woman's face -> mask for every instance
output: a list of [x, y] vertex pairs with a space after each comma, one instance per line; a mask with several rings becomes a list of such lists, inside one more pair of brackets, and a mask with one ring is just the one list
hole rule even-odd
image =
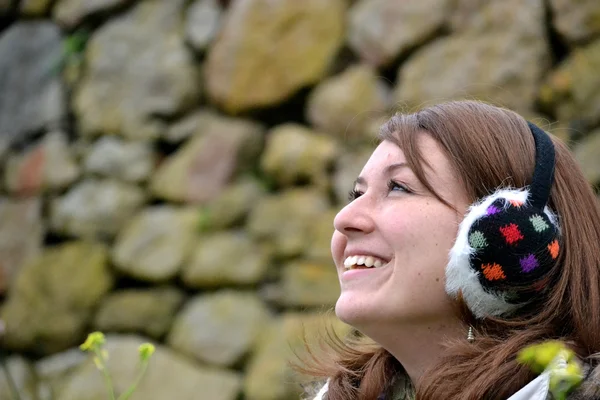
[[[392, 142], [384, 141], [378, 146], [364, 167], [354, 187], [356, 197], [338, 213], [334, 221], [335, 230], [332, 239], [331, 247], [341, 286], [341, 294], [336, 305], [336, 313], [340, 319], [364, 332], [372, 327], [415, 325], [444, 320], [455, 313], [453, 305], [444, 288], [445, 267], [462, 218], [469, 204], [464, 188], [453, 172], [447, 158], [434, 140], [424, 132], [418, 140], [428, 166], [425, 170], [428, 180], [437, 193], [457, 210], [451, 209], [428, 191], [406, 164], [403, 151]], [[369, 268], [355, 264], [375, 265]]]

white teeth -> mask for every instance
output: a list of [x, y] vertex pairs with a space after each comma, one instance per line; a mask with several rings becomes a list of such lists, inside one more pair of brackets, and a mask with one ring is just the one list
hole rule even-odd
[[345, 268], [348, 269], [352, 268], [354, 266], [362, 265], [362, 266], [379, 268], [386, 264], [383, 260], [376, 258], [372, 256], [350, 256], [345, 259], [344, 264]]

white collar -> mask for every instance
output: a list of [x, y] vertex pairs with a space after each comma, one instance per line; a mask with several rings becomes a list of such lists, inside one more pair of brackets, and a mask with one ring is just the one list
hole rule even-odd
[[549, 391], [550, 379], [550, 372], [544, 372], [533, 380], [528, 384], [521, 389], [506, 400], [547, 400], [548, 395]]
[[326, 392], [327, 392], [328, 388], [329, 378], [327, 381], [314, 398], [313, 400], [323, 400], [323, 397]]

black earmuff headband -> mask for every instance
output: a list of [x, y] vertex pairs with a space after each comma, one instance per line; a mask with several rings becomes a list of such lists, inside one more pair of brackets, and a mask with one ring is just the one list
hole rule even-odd
[[555, 161], [555, 150], [551, 138], [541, 129], [531, 122], [527, 122], [533, 135], [535, 143], [536, 159], [534, 172], [530, 189], [530, 202], [532, 206], [539, 209], [543, 209], [546, 205], [548, 201], [554, 177]]

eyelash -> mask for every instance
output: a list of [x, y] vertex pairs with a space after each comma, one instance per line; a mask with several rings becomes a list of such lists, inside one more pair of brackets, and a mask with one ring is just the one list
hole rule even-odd
[[[387, 185], [389, 191], [393, 191], [396, 187], [407, 193], [412, 193], [407, 187], [392, 180], [390, 180]], [[364, 193], [356, 189], [353, 189], [349, 191], [348, 195], [348, 199], [350, 202], [357, 199], [359, 197]]]
[[359, 197], [363, 194], [363, 193], [355, 189], [351, 189], [348, 194], [348, 201], [350, 202], [357, 199]]
[[398, 188], [407, 193], [411, 193], [411, 191], [404, 185], [399, 183], [392, 180], [391, 179], [388, 183], [388, 190], [391, 191], [395, 188]]

